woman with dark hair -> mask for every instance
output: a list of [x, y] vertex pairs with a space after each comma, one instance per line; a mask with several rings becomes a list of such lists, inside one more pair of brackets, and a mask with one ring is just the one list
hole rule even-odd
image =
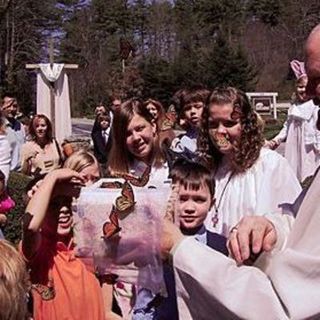
[[[145, 186], [163, 187], [165, 179], [167, 180], [169, 173], [168, 167], [163, 153], [160, 147], [156, 125], [150, 112], [144, 107], [142, 102], [136, 99], [132, 99], [123, 103], [120, 109], [115, 114], [112, 131], [112, 145], [108, 162], [108, 168], [111, 175], [117, 176], [125, 174], [129, 174], [143, 181]], [[136, 320], [141, 319], [155, 319], [155, 307], [153, 303], [156, 296], [147, 289], [138, 287], [136, 293], [132, 286], [125, 284], [125, 291], [119, 287], [115, 286], [117, 301], [121, 310], [123, 318], [129, 318], [132, 312], [132, 319]], [[162, 200], [167, 201], [167, 199]]]
[[162, 105], [159, 101], [152, 99], [147, 99], [143, 104], [145, 108], [149, 111], [156, 123], [159, 128], [161, 128], [161, 125], [165, 118], [165, 111]]
[[168, 147], [168, 149], [172, 142], [172, 141], [175, 137], [175, 134], [172, 128], [172, 125], [168, 125], [168, 121], [165, 110], [163, 106], [159, 101], [152, 99], [147, 99], [143, 104], [144, 107], [149, 111], [153, 118], [156, 125], [157, 132], [159, 140], [160, 146]]
[[271, 150], [262, 148], [264, 141], [257, 117], [245, 93], [232, 87], [215, 89], [210, 95], [207, 102], [208, 108], [204, 112], [202, 131], [199, 138], [199, 149], [201, 153], [212, 167], [214, 178], [216, 182], [216, 201], [206, 220], [206, 225], [209, 230], [228, 236], [231, 228], [245, 215], [261, 215], [272, 212], [280, 212], [279, 205], [286, 203], [293, 203], [301, 191], [300, 185], [286, 159]]
[[63, 159], [61, 151], [57, 141], [52, 137], [52, 126], [50, 121], [44, 114], [39, 114], [34, 116], [34, 117], [30, 123], [29, 129], [29, 133], [31, 140], [27, 142], [22, 146], [21, 155], [21, 160], [22, 172], [28, 175], [44, 174], [61, 167]]

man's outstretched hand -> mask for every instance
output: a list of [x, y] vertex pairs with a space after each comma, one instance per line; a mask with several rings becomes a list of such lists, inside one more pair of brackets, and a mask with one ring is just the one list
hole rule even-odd
[[264, 217], [258, 216], [248, 216], [241, 219], [239, 223], [233, 228], [231, 230], [228, 241], [228, 249], [231, 256], [235, 259], [238, 264], [242, 263], [249, 259], [251, 254], [257, 255], [263, 251], [268, 251], [272, 250], [277, 240], [277, 236], [275, 228], [273, 224], [269, 220]]

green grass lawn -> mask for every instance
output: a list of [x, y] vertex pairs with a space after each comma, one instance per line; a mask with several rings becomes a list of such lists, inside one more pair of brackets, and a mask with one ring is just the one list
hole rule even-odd
[[263, 117], [265, 124], [264, 134], [267, 140], [271, 139], [277, 135], [282, 128], [284, 122], [285, 122], [287, 115], [287, 110], [279, 111], [278, 112], [278, 119], [274, 119], [270, 116]]
[[11, 242], [16, 244], [20, 241], [21, 237], [21, 220], [24, 213], [26, 204], [25, 199], [25, 190], [27, 185], [31, 180], [31, 178], [27, 176], [20, 173], [15, 172], [11, 172], [9, 177], [8, 186], [9, 193], [11, 197], [12, 197], [16, 204], [15, 208], [10, 211], [7, 215], [8, 219], [7, 223], [4, 229], [4, 234], [7, 240]]

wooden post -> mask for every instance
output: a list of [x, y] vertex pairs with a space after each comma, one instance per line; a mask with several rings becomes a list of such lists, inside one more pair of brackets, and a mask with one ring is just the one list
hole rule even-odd
[[277, 119], [277, 106], [276, 97], [277, 96], [273, 95], [273, 111], [274, 119]]
[[[50, 112], [52, 128], [52, 133], [54, 137], [55, 135], [55, 86], [54, 82], [50, 82]], [[53, 40], [52, 36], [49, 40], [49, 60], [50, 66], [52, 69], [54, 62], [54, 49]]]

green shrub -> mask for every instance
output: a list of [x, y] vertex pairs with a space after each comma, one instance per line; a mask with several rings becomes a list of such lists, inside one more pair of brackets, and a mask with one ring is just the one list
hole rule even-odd
[[21, 219], [25, 211], [25, 203], [24, 199], [25, 189], [28, 183], [32, 178], [29, 177], [20, 173], [15, 172], [11, 172], [9, 177], [8, 184], [9, 195], [13, 198], [16, 204], [15, 208], [8, 213], [7, 218], [8, 216], [8, 221], [4, 229], [4, 234], [6, 239], [15, 244], [18, 243], [21, 238]]

